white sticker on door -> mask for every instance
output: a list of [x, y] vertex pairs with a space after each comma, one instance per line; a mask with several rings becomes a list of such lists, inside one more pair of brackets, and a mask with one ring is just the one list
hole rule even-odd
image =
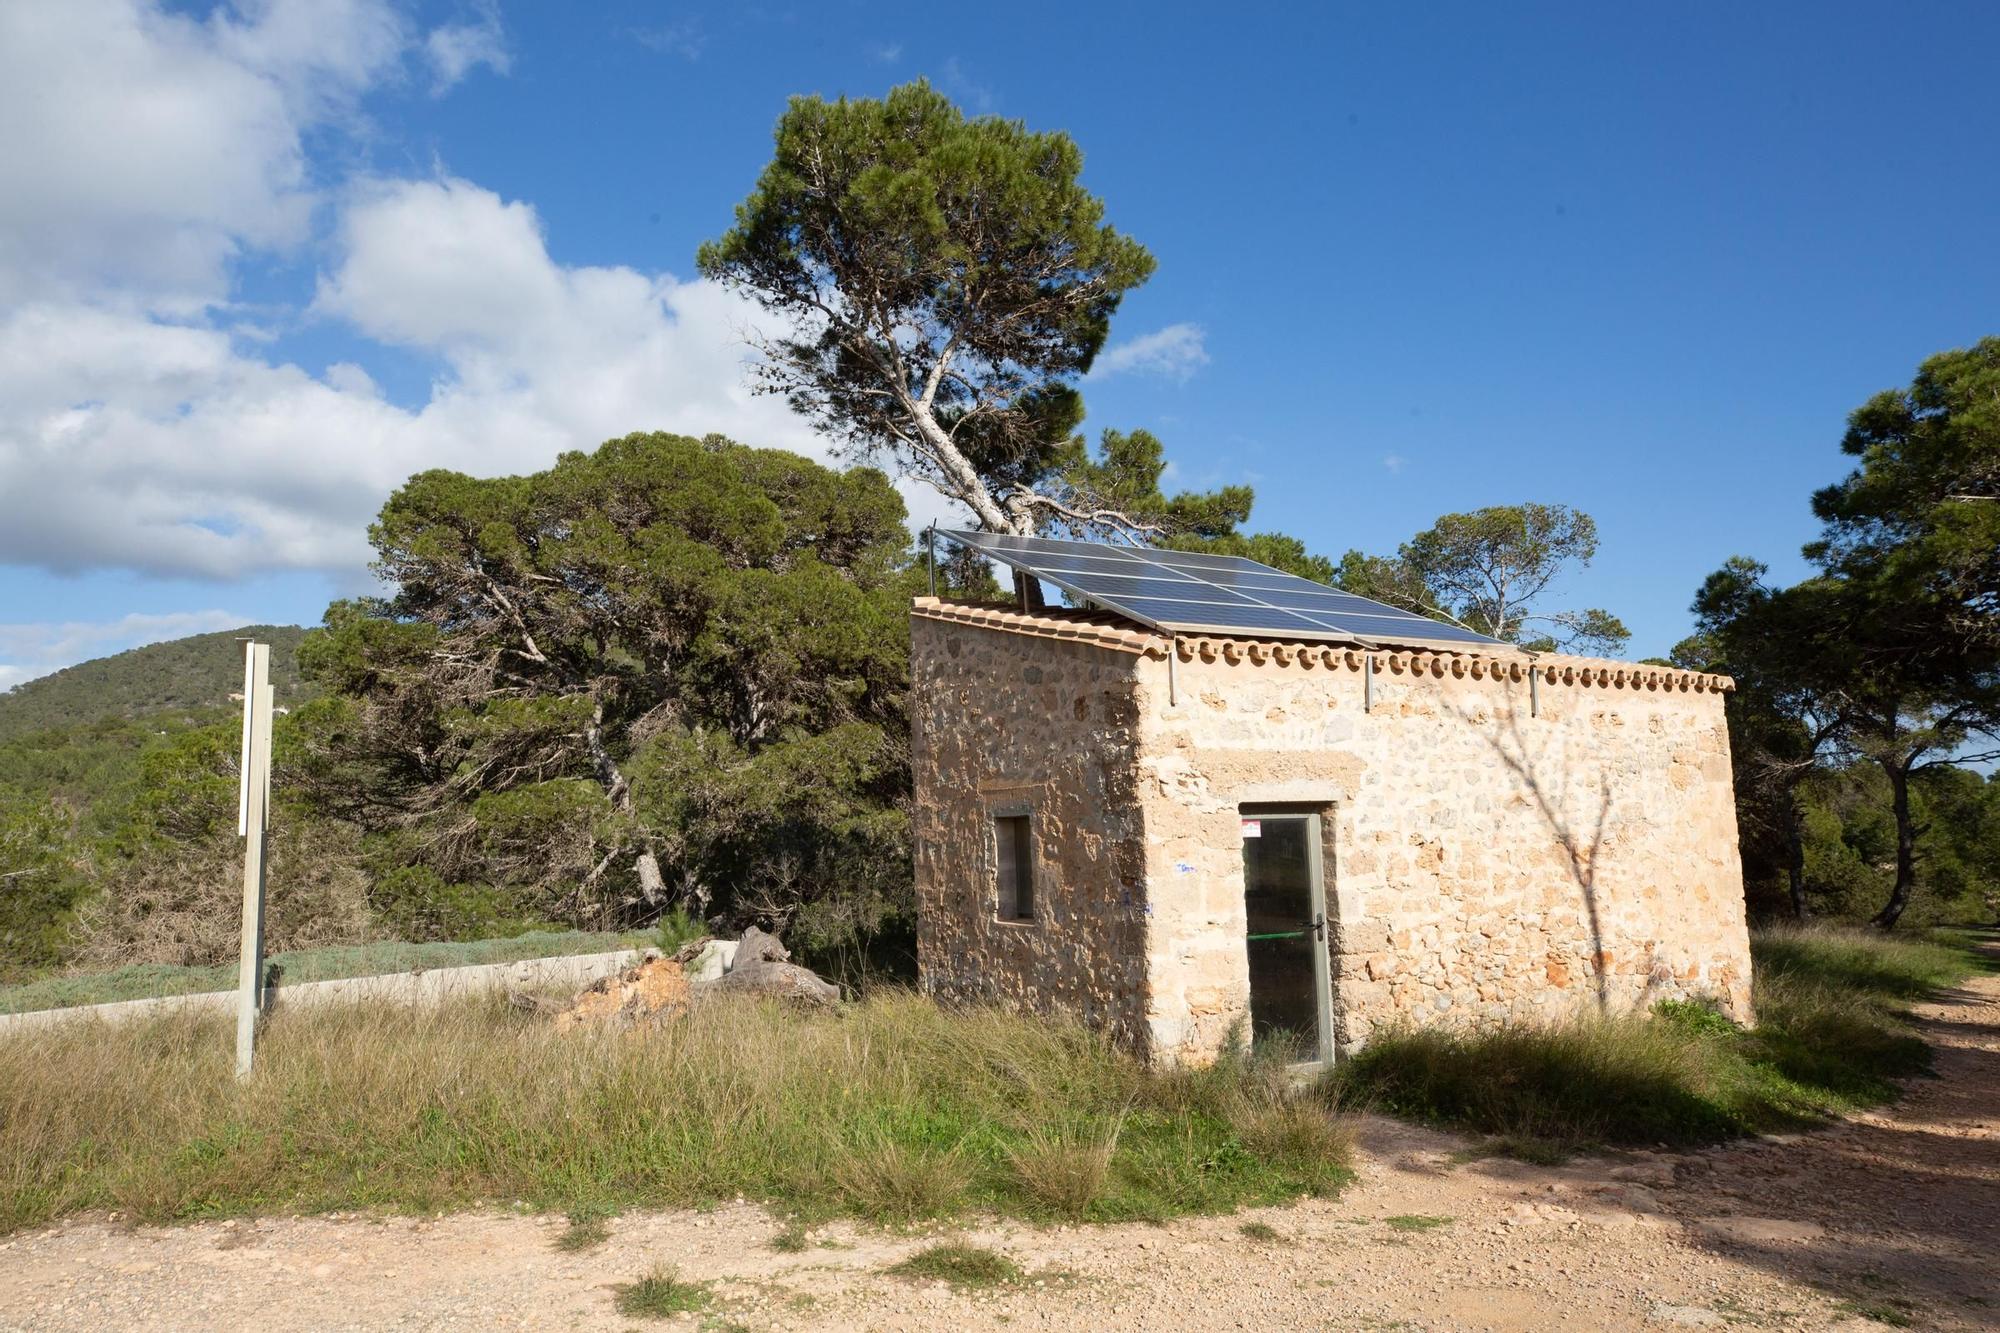
[[1261, 837], [1261, 820], [1245, 819], [1241, 821], [1241, 836], [1245, 839]]

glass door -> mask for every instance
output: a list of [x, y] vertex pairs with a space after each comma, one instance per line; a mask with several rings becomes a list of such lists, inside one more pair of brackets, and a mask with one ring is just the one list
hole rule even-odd
[[1241, 815], [1253, 1041], [1260, 1043], [1283, 1041], [1293, 1048], [1302, 1063], [1324, 1063], [1331, 1058], [1330, 998], [1319, 816], [1312, 813], [1264, 813], [1245, 810]]

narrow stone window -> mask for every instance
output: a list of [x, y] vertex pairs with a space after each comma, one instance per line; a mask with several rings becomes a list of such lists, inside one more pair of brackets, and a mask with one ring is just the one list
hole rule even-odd
[[1029, 817], [1025, 815], [1004, 815], [993, 818], [997, 850], [998, 918], [1005, 921], [1033, 921], [1034, 913], [1033, 852]]

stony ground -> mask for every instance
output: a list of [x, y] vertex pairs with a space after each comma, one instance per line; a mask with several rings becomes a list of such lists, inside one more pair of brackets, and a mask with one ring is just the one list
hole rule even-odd
[[997, 1223], [952, 1235], [1003, 1250], [1028, 1272], [1022, 1284], [964, 1292], [884, 1272], [928, 1240], [839, 1224], [816, 1233], [803, 1253], [771, 1248], [780, 1225], [755, 1205], [616, 1218], [607, 1241], [578, 1254], [557, 1249], [562, 1220], [504, 1213], [421, 1220], [325, 1217], [150, 1228], [93, 1218], [0, 1242], [0, 1329], [67, 1329], [634, 1328], [614, 1307], [615, 1287], [663, 1261], [715, 1286], [715, 1310], [668, 1326], [764, 1329], [1094, 1328], [1137, 1329], [1537, 1330], [1744, 1327], [1791, 1329], [2000, 1329], [2000, 977], [1987, 977], [1919, 1012], [1938, 1050], [1937, 1078], [1917, 1082], [1899, 1106], [1822, 1133], [1689, 1155], [1642, 1155], [1544, 1168], [1497, 1160], [1460, 1161], [1459, 1141], [1372, 1119], [1364, 1124], [1360, 1182], [1339, 1199], [1166, 1225], [1045, 1229]]

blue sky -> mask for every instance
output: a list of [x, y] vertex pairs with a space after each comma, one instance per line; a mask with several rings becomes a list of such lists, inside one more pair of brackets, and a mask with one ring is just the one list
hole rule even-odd
[[1986, 4], [1270, 7], [817, 5], [501, 4], [327, 0], [159, 7], [143, 0], [28, 0], [0, 12], [0, 119], [21, 149], [0, 160], [0, 685], [138, 641], [255, 620], [315, 622], [329, 597], [366, 587], [364, 525], [391, 486], [420, 467], [522, 471], [626, 429], [709, 430], [814, 452], [813, 434], [742, 381], [747, 308], [694, 277], [694, 248], [721, 230], [768, 156], [771, 126], [791, 93], [870, 95], [924, 74], [967, 107], [1073, 133], [1113, 222], [1154, 250], [1160, 271], [1120, 312], [1105, 369], [1086, 386], [1091, 427], [1155, 430], [1188, 486], [1247, 480], [1259, 489], [1255, 524], [1298, 534], [1316, 549], [1388, 551], [1443, 512], [1529, 499], [1574, 504], [1598, 518], [1603, 549], [1553, 604], [1607, 606], [1633, 627], [1632, 657], [1664, 652], [1686, 629], [1692, 590], [1726, 555], [1753, 554], [1795, 577], [1812, 489], [1840, 475], [1843, 416], [1873, 391], [1906, 382], [1923, 356], [2000, 330], [1992, 231], [2000, 206], [1991, 93], [2000, 11]]

